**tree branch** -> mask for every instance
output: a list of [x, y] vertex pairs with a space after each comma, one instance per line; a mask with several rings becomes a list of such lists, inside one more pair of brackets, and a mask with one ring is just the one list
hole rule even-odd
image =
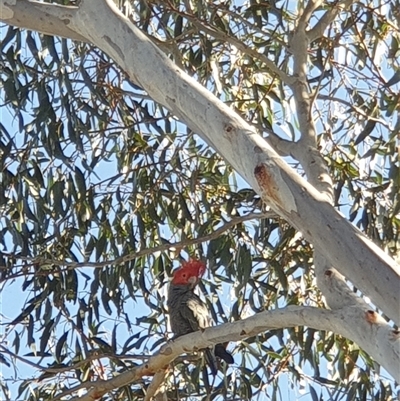
[[136, 382], [144, 376], [153, 375], [166, 369], [171, 362], [178, 356], [186, 352], [191, 352], [211, 346], [215, 344], [230, 341], [238, 341], [269, 330], [300, 326], [306, 326], [318, 330], [331, 331], [337, 333], [354, 341], [369, 352], [396, 380], [400, 380], [400, 373], [398, 366], [400, 355], [400, 333], [394, 330], [378, 315], [370, 311], [360, 312], [359, 308], [355, 308], [351, 306], [334, 311], [310, 307], [290, 306], [283, 309], [262, 312], [246, 319], [209, 328], [202, 332], [198, 331], [181, 337], [163, 346], [157, 354], [151, 357], [145, 363], [109, 380], [91, 383], [94, 387], [83, 396], [70, 399], [70, 401], [92, 401], [117, 388]]
[[304, 10], [301, 14], [297, 24], [297, 30], [302, 29], [300, 30], [306, 31], [308, 25], [313, 13], [323, 2], [322, 0], [308, 0], [308, 1]]
[[336, 269], [332, 268], [327, 260], [322, 253], [319, 252], [314, 255], [314, 265], [318, 286], [324, 295], [328, 305], [332, 309], [339, 309], [350, 306], [357, 306], [361, 309], [366, 309], [366, 303], [351, 290], [347, 284], [343, 275], [340, 274]]
[[[271, 205], [273, 209], [299, 230], [303, 232], [305, 237], [319, 249], [330, 249], [326, 253], [330, 263], [338, 269], [362, 291], [373, 299], [374, 303], [396, 322], [400, 322], [400, 291], [400, 268], [389, 256], [334, 210], [328, 202], [328, 198], [320, 193], [291, 169], [255, 130], [226, 105], [219, 100], [192, 78], [179, 69], [131, 22], [119, 12], [112, 0], [83, 0], [77, 13], [68, 22], [68, 27], [78, 33], [112, 57], [134, 82], [144, 88], [153, 99], [166, 107], [220, 153], [232, 166], [261, 196], [263, 200]], [[1, 4], [5, 4], [8, 0], [1, 0]], [[57, 23], [57, 19], [53, 18], [53, 23]], [[8, 3], [8, 8], [14, 7]]]
[[216, 39], [220, 40], [225, 43], [229, 43], [234, 46], [240, 51], [244, 54], [246, 54], [253, 58], [253, 59], [258, 60], [265, 64], [270, 73], [275, 74], [280, 80], [290, 86], [294, 81], [293, 77], [288, 75], [280, 69], [267, 57], [263, 54], [247, 46], [242, 42], [234, 37], [228, 35], [218, 30], [214, 27], [209, 25], [187, 14], [179, 13], [179, 11], [175, 11], [179, 14], [182, 14], [196, 26], [199, 30], [204, 32]]
[[70, 20], [75, 18], [80, 8], [73, 6], [66, 6], [44, 3], [36, 1], [22, 0], [0, 0], [1, 20], [6, 23], [21, 28], [40, 32], [47, 35], [63, 37], [83, 42], [87, 42], [87, 38], [81, 35], [73, 29], [69, 27]]
[[293, 155], [302, 165], [310, 182], [320, 191], [329, 197], [331, 203], [333, 199], [333, 185], [325, 162], [322, 156], [318, 150], [316, 140], [317, 136], [314, 122], [312, 114], [312, 101], [307, 80], [308, 64], [308, 54], [309, 40], [307, 34], [307, 27], [312, 14], [319, 6], [322, 2], [319, 0], [309, 0], [305, 9], [300, 16], [296, 29], [290, 41], [290, 47], [293, 57], [293, 75], [296, 79], [291, 86], [296, 106], [301, 135], [299, 140], [293, 150]]
[[160, 392], [160, 388], [164, 381], [166, 374], [166, 370], [164, 369], [159, 371], [155, 374], [151, 383], [148, 387], [147, 390], [146, 395], [143, 401], [150, 401]]
[[[143, 256], [153, 254], [157, 252], [164, 252], [172, 248], [181, 249], [212, 240], [216, 238], [236, 225], [251, 220], [277, 217], [275, 212], [266, 212], [264, 213], [252, 213], [242, 216], [234, 217], [229, 221], [209, 234], [196, 238], [182, 241], [175, 243], [165, 243], [156, 247], [148, 248], [113, 259], [100, 262], [68, 262], [64, 260], [60, 260], [37, 257], [27, 257], [14, 254], [2, 253], [0, 254], [4, 257], [30, 262], [33, 265], [42, 266], [64, 266], [68, 269], [75, 269], [84, 267], [95, 268], [102, 268], [107, 266], [123, 264], [130, 261]], [[9, 276], [1, 280], [0, 283], [10, 279], [11, 277]], [[48, 274], [55, 273], [52, 269]], [[25, 271], [22, 275], [26, 275]], [[11, 278], [15, 278], [14, 274]], [[0, 270], [3, 268], [1, 265]]]
[[311, 29], [307, 32], [307, 36], [310, 43], [319, 38], [323, 35], [328, 26], [332, 23], [339, 13], [348, 8], [354, 2], [351, 0], [347, 0], [343, 1], [338, 1], [332, 4], [331, 8], [321, 17], [316, 25]]

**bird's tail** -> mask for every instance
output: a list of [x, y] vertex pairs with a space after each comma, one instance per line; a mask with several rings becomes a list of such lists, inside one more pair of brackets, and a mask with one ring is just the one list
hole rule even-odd
[[208, 348], [204, 350], [204, 354], [206, 362], [210, 369], [213, 376], [217, 375], [218, 369], [218, 362], [216, 358], [217, 357], [221, 358], [222, 359], [227, 363], [229, 364], [233, 364], [234, 362], [233, 356], [228, 352], [223, 344], [217, 344], [214, 348], [214, 350]]
[[214, 354], [211, 349], [208, 349], [208, 348], [204, 350], [204, 354], [206, 362], [210, 369], [213, 376], [216, 376], [218, 371], [218, 366], [217, 361]]
[[233, 356], [227, 351], [225, 346], [222, 344], [217, 344], [214, 349], [214, 355], [222, 359], [227, 363], [229, 364], [233, 364], [234, 362]]

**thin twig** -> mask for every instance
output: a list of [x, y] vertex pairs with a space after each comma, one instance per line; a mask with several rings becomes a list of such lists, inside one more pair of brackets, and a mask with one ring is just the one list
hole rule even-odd
[[[18, 259], [29, 262], [34, 265], [50, 265], [63, 266], [68, 270], [84, 267], [91, 268], [102, 268], [107, 266], [123, 264], [137, 258], [158, 252], [163, 252], [175, 247], [179, 249], [213, 240], [232, 227], [236, 225], [250, 220], [257, 219], [271, 218], [276, 217], [276, 213], [270, 212], [266, 212], [264, 213], [251, 213], [244, 216], [235, 217], [211, 233], [201, 237], [187, 240], [175, 243], [166, 243], [152, 248], [148, 248], [113, 259], [100, 262], [68, 262], [64, 260], [59, 260], [36, 257], [29, 257], [12, 254], [2, 253], [3, 257]], [[0, 281], [3, 282], [9, 279], [11, 277], [6, 277]], [[0, 269], [9, 269], [5, 266], [0, 266]], [[51, 275], [54, 271], [47, 272]], [[24, 272], [23, 275], [28, 274]]]
[[347, 0], [343, 1], [339, 1], [334, 4], [319, 20], [313, 28], [307, 32], [308, 39], [310, 43], [314, 41], [323, 35], [328, 26], [334, 21], [338, 14], [349, 7], [353, 2], [352, 0]]

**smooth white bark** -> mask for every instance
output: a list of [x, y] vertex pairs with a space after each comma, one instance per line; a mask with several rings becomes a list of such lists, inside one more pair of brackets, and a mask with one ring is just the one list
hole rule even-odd
[[27, 29], [36, 31], [53, 36], [59, 36], [85, 42], [87, 42], [86, 38], [80, 35], [74, 30], [69, 28], [69, 22], [74, 19], [79, 11], [79, 7], [68, 7], [55, 4], [41, 3], [36, 1], [20, 0], [0, 0], [0, 20], [11, 25]]

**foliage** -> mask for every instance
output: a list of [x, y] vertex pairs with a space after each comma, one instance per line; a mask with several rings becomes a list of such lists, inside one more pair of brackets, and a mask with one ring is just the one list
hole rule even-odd
[[[207, 145], [138, 87], [127, 81], [122, 70], [95, 47], [8, 27], [1, 45], [2, 121], [0, 125], [0, 270], [2, 291], [14, 300], [6, 312], [1, 348], [4, 358], [3, 392], [13, 389], [12, 399], [53, 399], [57, 394], [86, 381], [104, 379], [140, 363], [145, 355], [152, 354], [168, 339], [165, 304], [167, 279], [180, 260], [195, 256], [207, 259], [210, 273], [201, 289], [217, 323], [239, 319], [262, 310], [294, 304], [324, 306], [312, 270], [312, 248], [293, 228], [266, 209], [252, 189]], [[319, 133], [318, 142], [335, 183], [336, 207], [375, 241], [395, 256], [399, 247], [400, 184], [396, 137], [400, 127], [398, 73], [399, 23], [398, 2], [356, 2], [341, 13], [325, 32], [325, 36], [310, 43], [308, 80], [315, 99], [314, 119]], [[132, 3], [131, 13], [138, 26], [163, 47], [175, 62], [262, 131], [272, 128], [284, 138], [294, 142], [301, 134], [291, 93], [281, 80], [265, 67], [264, 57], [290, 75], [293, 67], [288, 42], [297, 17], [291, 2], [251, 2], [239, 5], [234, 2], [144, 1]], [[338, 335], [301, 328], [271, 331], [231, 346], [237, 364], [220, 374], [215, 381], [202, 376], [201, 361], [180, 360], [165, 381], [169, 398], [266, 399], [287, 399], [282, 389], [290, 382], [290, 398], [306, 390], [312, 399], [359, 400], [391, 400], [395, 385], [380, 374], [365, 351]], [[117, 390], [106, 399], [140, 399], [148, 380]], [[324, 2], [317, 17], [336, 5]], [[304, 170], [295, 160], [287, 158], [300, 173]]]

